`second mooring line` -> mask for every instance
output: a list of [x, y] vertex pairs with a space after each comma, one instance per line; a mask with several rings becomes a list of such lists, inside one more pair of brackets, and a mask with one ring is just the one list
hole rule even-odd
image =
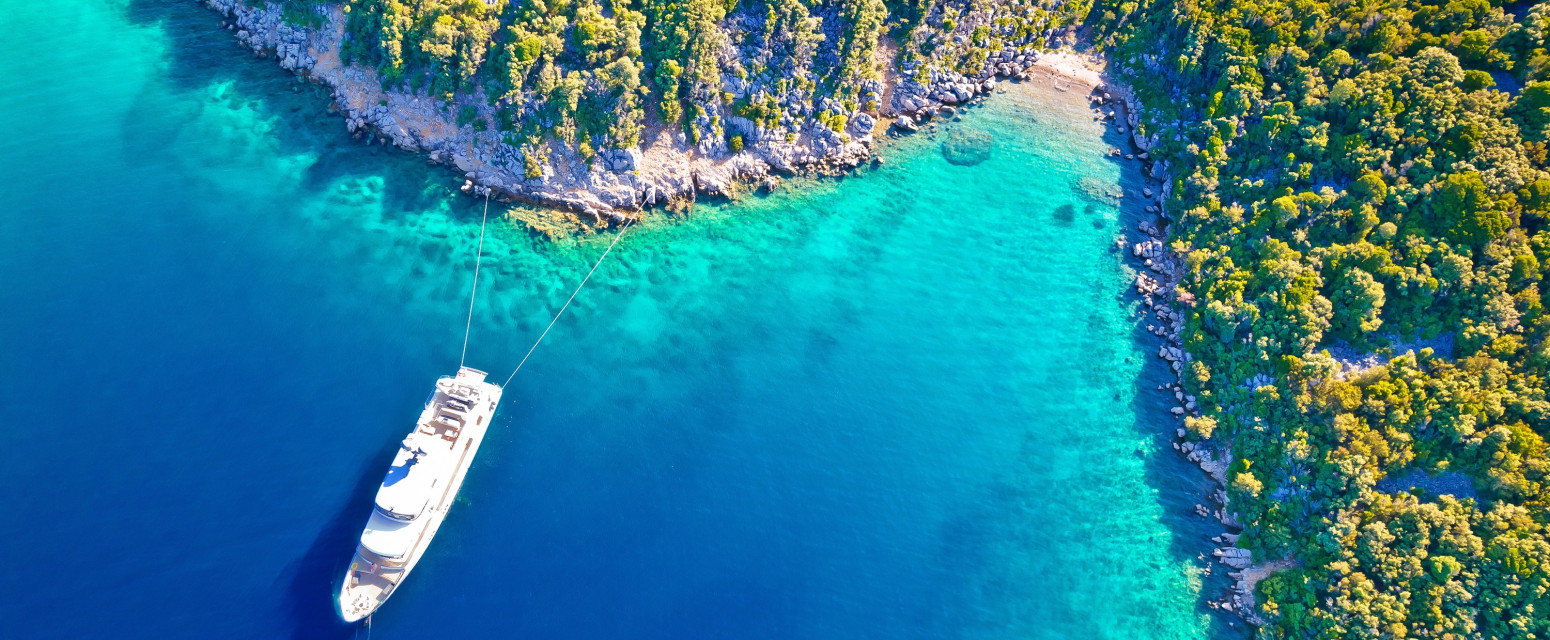
[[[508, 385], [544, 339], [607, 256], [637, 220], [632, 218], [623, 226], [618, 234], [599, 257], [585, 276], [527, 352], [513, 371], [501, 386], [503, 388]], [[489, 195], [487, 191], [481, 221], [480, 237], [476, 251], [476, 260], [461, 355], [460, 356], [459, 369], [465, 364], [473, 313], [475, 305], [480, 267], [482, 260], [482, 250], [488, 215]]]
[[481, 222], [481, 231], [476, 254], [476, 262], [470, 296], [470, 300], [465, 328], [465, 334], [459, 366], [460, 370], [466, 360], [466, 354], [475, 302], [480, 265], [482, 258], [482, 246], [485, 235], [489, 200], [489, 195], [487, 191]]
[[559, 310], [553, 317], [547, 327], [533, 344], [511, 374], [501, 386], [503, 388], [508, 385], [546, 336], [577, 295], [610, 252], [624, 236], [636, 220], [631, 218], [624, 226], [619, 233], [605, 250]]

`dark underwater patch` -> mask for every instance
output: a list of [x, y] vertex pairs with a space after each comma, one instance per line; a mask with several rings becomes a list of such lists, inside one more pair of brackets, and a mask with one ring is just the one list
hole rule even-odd
[[947, 161], [955, 165], [964, 166], [972, 166], [984, 162], [989, 156], [994, 147], [993, 137], [987, 132], [965, 127], [958, 127], [949, 132], [942, 144], [942, 154]]
[[1056, 222], [1068, 226], [1074, 223], [1076, 216], [1076, 208], [1072, 205], [1067, 203], [1061, 205], [1054, 210], [1053, 215]]

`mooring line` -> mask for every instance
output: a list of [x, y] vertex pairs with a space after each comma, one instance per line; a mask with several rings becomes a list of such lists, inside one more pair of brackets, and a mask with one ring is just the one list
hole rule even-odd
[[598, 259], [558, 312], [554, 316], [549, 324], [527, 352], [511, 374], [501, 386], [503, 388], [508, 385], [546, 336], [555, 324], [609, 253], [624, 236], [636, 220], [631, 218], [625, 225], [607, 248]]
[[471, 322], [477, 291], [477, 285], [482, 255], [482, 248], [487, 220], [489, 194], [487, 190], [481, 222], [481, 231], [476, 256], [476, 263], [470, 297], [467, 320], [465, 326], [465, 333], [459, 367], [460, 370], [466, 360], [466, 354], [471, 326]]

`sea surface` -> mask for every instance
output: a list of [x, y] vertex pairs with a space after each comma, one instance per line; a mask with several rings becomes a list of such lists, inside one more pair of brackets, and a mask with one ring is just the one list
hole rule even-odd
[[[242, 49], [208, 9], [187, 1], [0, 0], [0, 407], [4, 413], [0, 636], [8, 638], [770, 638], [1181, 639], [1232, 634], [1202, 603], [1226, 585], [1199, 572], [1213, 527], [1189, 513], [1208, 482], [1169, 449], [1164, 378], [1114, 244], [1141, 212], [1101, 192], [1141, 189], [1078, 94], [1006, 92], [935, 133], [888, 143], [883, 164], [842, 180], [790, 181], [775, 194], [651, 215], [627, 234], [512, 383], [457, 504], [421, 565], [365, 630], [339, 623], [330, 604], [381, 475], [436, 378], [457, 369], [482, 202], [458, 193], [461, 177], [412, 155], [350, 136], [323, 92]], [[551, 239], [492, 209], [467, 362], [503, 380], [613, 236], [613, 231]], [[995, 148], [975, 167], [946, 163], [940, 145], [955, 128], [991, 134]]]

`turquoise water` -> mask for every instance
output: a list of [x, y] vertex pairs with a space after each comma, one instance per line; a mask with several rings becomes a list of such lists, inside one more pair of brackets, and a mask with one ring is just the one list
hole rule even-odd
[[[924, 134], [896, 143], [884, 165], [843, 180], [802, 183], [771, 196], [653, 216], [630, 231], [514, 382], [453, 514], [415, 575], [375, 618], [372, 637], [714, 638], [1200, 638], [1224, 632], [1200, 604], [1225, 586], [1193, 569], [1213, 529], [1184, 511], [1200, 499], [1204, 479], [1167, 451], [1162, 372], [1136, 328], [1125, 273], [1111, 245], [1139, 212], [1081, 196], [1082, 178], [1134, 190], [1077, 96], [1005, 94], [954, 126], [994, 132], [991, 159], [974, 167], [950, 166]], [[480, 203], [454, 193], [459, 178], [412, 156], [349, 137], [319, 91], [242, 52], [212, 14], [190, 2], [0, 2], [0, 118], [8, 126], [0, 154], [0, 403], [8, 417], [6, 570], [0, 573], [0, 627], [8, 638], [348, 638], [329, 601], [368, 509], [370, 493], [433, 379], [456, 369]], [[504, 378], [612, 235], [551, 241], [501, 219], [491, 224], [468, 362]]]

